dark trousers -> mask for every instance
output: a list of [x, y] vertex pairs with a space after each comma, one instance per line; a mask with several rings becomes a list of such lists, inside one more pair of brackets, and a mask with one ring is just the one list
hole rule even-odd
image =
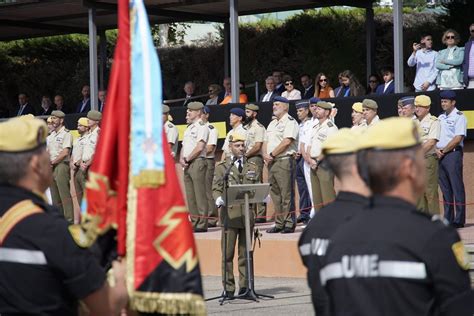
[[296, 161], [296, 179], [299, 196], [299, 206], [301, 217], [309, 219], [311, 208], [311, 199], [310, 199], [308, 187], [307, 187], [304, 175], [304, 159], [300, 156]]
[[439, 184], [443, 195], [444, 209], [444, 217], [452, 224], [465, 224], [465, 190], [463, 180], [463, 150], [458, 150], [446, 154], [439, 162]]

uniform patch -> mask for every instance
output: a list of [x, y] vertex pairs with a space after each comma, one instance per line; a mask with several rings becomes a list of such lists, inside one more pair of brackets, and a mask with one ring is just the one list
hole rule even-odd
[[332, 127], [335, 125], [333, 123], [329, 121], [327, 124], [328, 127]]
[[173, 128], [173, 124], [169, 123], [168, 126], [169, 128]]
[[213, 125], [208, 125], [209, 129], [212, 129], [210, 130], [214, 129], [214, 126]]
[[294, 120], [295, 119], [291, 116], [288, 116], [289, 121], [290, 120]]
[[462, 269], [467, 270], [469, 269], [469, 264], [468, 255], [463, 243], [460, 241], [455, 243], [454, 243], [451, 247], [456, 259], [458, 263]]

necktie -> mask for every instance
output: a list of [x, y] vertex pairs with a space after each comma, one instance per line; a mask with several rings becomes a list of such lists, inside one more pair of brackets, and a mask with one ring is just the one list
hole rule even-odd
[[239, 173], [242, 173], [243, 169], [242, 162], [239, 158], [238, 163], [238, 169]]

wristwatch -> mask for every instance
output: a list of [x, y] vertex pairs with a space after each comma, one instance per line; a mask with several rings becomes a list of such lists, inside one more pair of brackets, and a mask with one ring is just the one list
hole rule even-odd
[[272, 158], [276, 158], [275, 157], [272, 153], [272, 152], [268, 155]]

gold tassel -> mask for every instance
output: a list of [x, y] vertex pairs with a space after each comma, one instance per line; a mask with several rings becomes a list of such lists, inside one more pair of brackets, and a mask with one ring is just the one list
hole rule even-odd
[[133, 186], [136, 188], [156, 188], [165, 183], [165, 176], [164, 171], [152, 170], [143, 170], [137, 175], [132, 177]]
[[147, 313], [157, 313], [173, 315], [187, 314], [194, 315], [206, 315], [206, 308], [202, 296], [190, 293], [161, 293], [139, 292], [134, 292], [131, 297], [130, 302], [130, 306], [137, 311]]

